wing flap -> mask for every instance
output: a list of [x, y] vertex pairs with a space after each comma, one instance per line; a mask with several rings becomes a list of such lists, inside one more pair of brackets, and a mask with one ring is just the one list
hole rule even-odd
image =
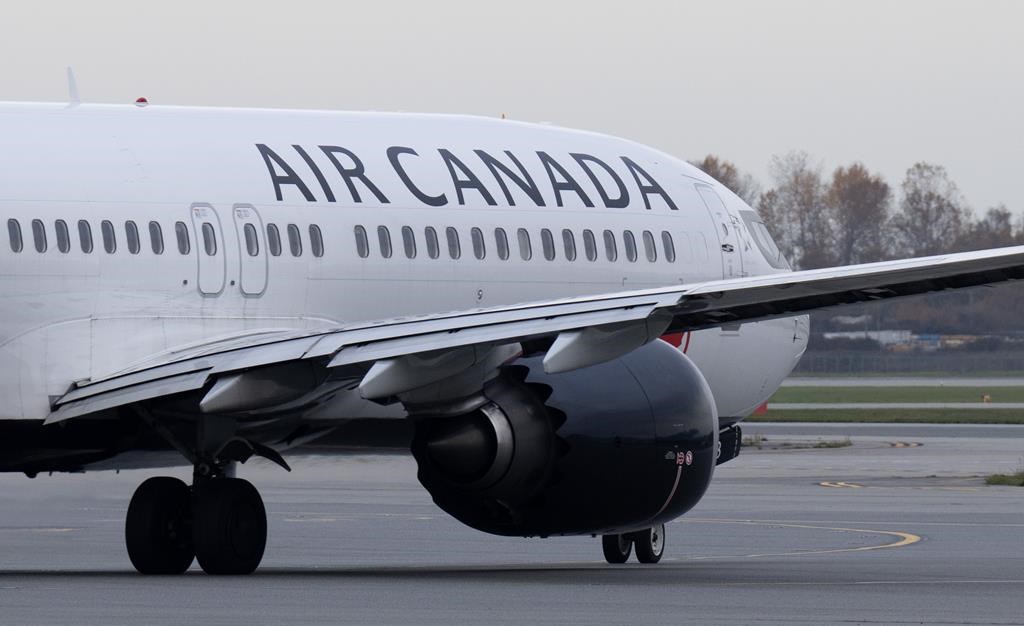
[[208, 376], [208, 370], [200, 370], [138, 383], [128, 386], [86, 396], [79, 399], [60, 403], [57, 409], [48, 416], [44, 423], [50, 424], [81, 416], [132, 404], [138, 402], [198, 389], [204, 386]]

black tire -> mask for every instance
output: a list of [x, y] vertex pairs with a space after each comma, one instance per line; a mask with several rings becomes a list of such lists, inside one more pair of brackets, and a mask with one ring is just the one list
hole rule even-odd
[[172, 477], [154, 477], [146, 480], [136, 489], [128, 508], [125, 527], [125, 541], [129, 557], [136, 570], [143, 574], [166, 575], [182, 574], [189, 568], [194, 559], [191, 525], [191, 494], [188, 486], [180, 480]]
[[629, 535], [618, 534], [602, 535], [602, 547], [605, 559], [608, 563], [615, 564], [621, 564], [626, 562], [629, 558], [632, 551], [632, 542]]
[[664, 554], [665, 543], [665, 526], [662, 524], [655, 527], [634, 533], [633, 536], [633, 541], [636, 546], [636, 554], [639, 562], [647, 564], [654, 564], [659, 562]]
[[250, 574], [259, 566], [266, 546], [267, 524], [265, 508], [259, 493], [251, 483], [242, 479], [232, 478], [216, 478], [197, 484], [194, 489], [193, 502], [194, 517], [193, 534], [196, 555], [202, 569], [208, 574], [229, 575]]

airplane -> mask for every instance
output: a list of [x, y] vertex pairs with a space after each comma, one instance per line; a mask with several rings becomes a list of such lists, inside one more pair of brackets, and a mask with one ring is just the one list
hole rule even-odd
[[142, 574], [181, 574], [196, 560], [208, 574], [247, 574], [259, 567], [267, 540], [266, 508], [255, 486], [236, 476], [237, 465], [257, 455], [288, 469], [287, 455], [328, 439], [338, 455], [401, 447], [415, 457], [419, 480], [439, 507], [473, 529], [508, 536], [600, 535], [606, 561], [657, 563], [665, 552], [665, 524], [692, 508], [705, 492], [717, 466], [740, 454], [742, 421], [775, 392], [806, 349], [811, 310], [1014, 280], [1024, 275], [1024, 246], [807, 271], [792, 271], [757, 213], [721, 184], [686, 162], [632, 141], [547, 125], [460, 115], [199, 108], [151, 105], [141, 99], [134, 105], [10, 103], [0, 105], [0, 217], [8, 235], [0, 250], [0, 469], [24, 474], [192, 466], [193, 483], [157, 476], [140, 484], [126, 510], [125, 543], [132, 565]]

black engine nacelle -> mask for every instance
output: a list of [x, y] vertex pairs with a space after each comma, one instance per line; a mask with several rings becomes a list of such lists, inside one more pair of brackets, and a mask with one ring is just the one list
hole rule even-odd
[[412, 449], [419, 466], [419, 479], [442, 509], [469, 526], [490, 533], [515, 536], [615, 533], [650, 527], [670, 520], [691, 509], [706, 492], [716, 461], [718, 421], [714, 400], [703, 376], [686, 356], [663, 341], [655, 341], [621, 358], [597, 366], [555, 375], [544, 374], [540, 357], [523, 358], [508, 366], [484, 390], [485, 404], [467, 415], [418, 418]]

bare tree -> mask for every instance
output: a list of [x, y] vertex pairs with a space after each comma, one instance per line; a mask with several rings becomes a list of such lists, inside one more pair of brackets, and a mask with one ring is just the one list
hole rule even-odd
[[882, 260], [886, 255], [886, 224], [889, 218], [891, 195], [889, 185], [878, 175], [872, 175], [861, 163], [855, 163], [847, 167], [839, 167], [834, 172], [826, 193], [826, 203], [835, 227], [835, 259], [838, 264], [845, 265]]
[[833, 225], [825, 201], [825, 189], [821, 179], [820, 167], [811, 165], [809, 156], [803, 152], [792, 152], [784, 156], [772, 158], [770, 169], [775, 184], [774, 188], [762, 195], [758, 208], [763, 218], [779, 238], [780, 247], [799, 270], [834, 265], [833, 245], [834, 241]]
[[965, 232], [965, 224], [969, 218], [969, 213], [959, 191], [942, 166], [925, 163], [917, 163], [908, 170], [902, 185], [903, 196], [898, 214], [893, 218], [892, 223], [901, 247], [897, 254], [912, 256], [926, 256], [952, 250], [961, 242]]
[[1019, 241], [1013, 225], [1013, 216], [1004, 204], [989, 209], [982, 218], [971, 224], [961, 244], [958, 248], [964, 250], [977, 250], [1015, 245]]
[[749, 205], [754, 206], [760, 194], [760, 186], [754, 178], [748, 174], [741, 173], [737, 167], [731, 162], [710, 154], [700, 161], [692, 161], [691, 164], [697, 167], [735, 193]]

